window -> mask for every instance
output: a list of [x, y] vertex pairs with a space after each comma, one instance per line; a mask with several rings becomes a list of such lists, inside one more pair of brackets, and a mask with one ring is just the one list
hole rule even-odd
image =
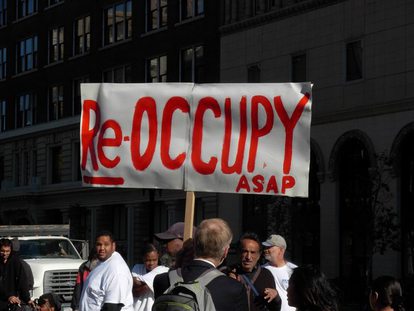
[[0, 27], [3, 26], [7, 25], [7, 0], [0, 0]]
[[147, 82], [167, 82], [167, 56], [163, 55], [165, 56], [156, 57], [148, 60], [147, 63]]
[[116, 4], [104, 10], [104, 45], [112, 44], [126, 39], [130, 38], [132, 33], [132, 6], [131, 1], [124, 1], [126, 2]]
[[4, 157], [2, 156], [0, 156], [0, 190], [2, 187], [2, 183], [4, 180], [4, 165], [5, 167], [4, 161]]
[[17, 10], [17, 18], [19, 19], [30, 15], [36, 12], [37, 10], [37, 0], [17, 0], [16, 3], [17, 7], [16, 12]]
[[247, 80], [247, 82], [252, 83], [259, 83], [260, 81], [260, 77], [261, 71], [259, 65], [255, 64], [248, 67]]
[[203, 46], [198, 46], [187, 49], [181, 51], [181, 61], [180, 82], [203, 82], [204, 78], [204, 50]]
[[20, 186], [21, 182], [21, 174], [20, 169], [21, 165], [20, 162], [20, 154], [17, 152], [16, 151], [14, 158], [14, 185], [16, 186]]
[[346, 48], [346, 80], [349, 81], [360, 79], [362, 78], [362, 43], [359, 39], [359, 41], [356, 41], [347, 43]]
[[90, 27], [90, 16], [86, 16], [81, 18], [80, 18], [75, 21], [74, 30], [74, 55], [78, 55], [86, 53], [90, 51], [91, 40]]
[[36, 123], [36, 99], [35, 95], [31, 93], [28, 93], [17, 96], [16, 115], [16, 127], [22, 127], [29, 126]]
[[6, 78], [7, 70], [7, 49], [5, 48], [0, 48], [0, 80], [4, 79]]
[[181, 20], [183, 20], [195, 17], [204, 14], [204, 0], [181, 0]]
[[80, 181], [82, 180], [82, 176], [80, 166], [80, 142], [74, 142], [72, 145], [72, 180], [75, 181]]
[[299, 54], [301, 55], [296, 55], [292, 56], [291, 60], [292, 78], [292, 82], [304, 82], [307, 80], [306, 73], [306, 54]]
[[80, 84], [89, 82], [89, 77], [82, 77], [73, 80], [73, 104], [72, 111], [73, 115], [79, 115], [81, 111], [81, 101]]
[[58, 4], [58, 3], [62, 3], [65, 1], [63, 0], [48, 0], [48, 6], [52, 6]]
[[59, 183], [62, 181], [63, 171], [63, 157], [62, 146], [55, 146], [50, 149], [50, 156], [51, 164], [50, 168], [51, 170], [50, 175], [51, 179], [51, 183]]
[[54, 86], [50, 88], [49, 87], [48, 108], [48, 117], [49, 121], [61, 119], [64, 115], [64, 90], [63, 85], [58, 85], [60, 86]]
[[49, 63], [52, 63], [58, 61], [63, 60], [64, 54], [64, 30], [63, 26], [55, 28], [54, 28], [50, 30], [49, 35]]
[[6, 122], [7, 118], [6, 111], [6, 101], [4, 100], [0, 100], [0, 132], [2, 132], [6, 131]]
[[130, 65], [127, 65], [123, 66], [109, 69], [103, 72], [103, 82], [110, 83], [120, 83], [131, 82], [131, 67]]
[[166, 0], [147, 0], [147, 31], [155, 30], [167, 25], [167, 9], [168, 1]]
[[34, 36], [18, 42], [17, 47], [17, 55], [16, 59], [17, 59], [16, 69], [17, 73], [19, 73], [27, 71], [37, 67], [37, 48], [38, 50], [37, 36]]

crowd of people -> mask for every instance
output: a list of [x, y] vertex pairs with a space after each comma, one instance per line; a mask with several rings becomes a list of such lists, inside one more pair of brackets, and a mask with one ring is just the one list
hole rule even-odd
[[[88, 259], [79, 269], [71, 306], [74, 311], [134, 311], [167, 310], [168, 299], [185, 289], [192, 295], [188, 295], [206, 310], [277, 311], [338, 311], [338, 293], [325, 276], [317, 267], [309, 265], [297, 266], [285, 259], [287, 244], [282, 235], [272, 234], [263, 242], [254, 232], [246, 232], [240, 237], [238, 245], [238, 261], [230, 264], [227, 259], [233, 237], [230, 227], [224, 219], [215, 218], [202, 221], [197, 228], [193, 228], [193, 238], [183, 242], [184, 223], [176, 223], [165, 232], [157, 233], [154, 237], [165, 247], [162, 255], [154, 244], [146, 244], [142, 252], [142, 263], [136, 264], [130, 269], [123, 258], [116, 250], [116, 243], [111, 231], [102, 231], [96, 237], [95, 244]], [[0, 239], [0, 311], [16, 311], [15, 306], [26, 305], [42, 311], [61, 311], [61, 299], [53, 293], [46, 293], [34, 301], [30, 296], [30, 271], [14, 250], [12, 240]], [[373, 281], [367, 300], [372, 311], [404, 311], [401, 284], [392, 276], [381, 276]], [[261, 257], [266, 258], [267, 264], [261, 264]], [[183, 303], [173, 300], [176, 305]]]

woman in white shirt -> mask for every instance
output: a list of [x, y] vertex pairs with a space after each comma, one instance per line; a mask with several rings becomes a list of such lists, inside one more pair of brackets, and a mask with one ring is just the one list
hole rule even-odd
[[150, 311], [154, 302], [154, 298], [153, 281], [156, 275], [166, 272], [170, 269], [164, 266], [159, 266], [159, 253], [156, 247], [152, 244], [147, 244], [143, 250], [143, 264], [137, 264], [133, 266], [132, 271], [133, 281], [134, 311]]

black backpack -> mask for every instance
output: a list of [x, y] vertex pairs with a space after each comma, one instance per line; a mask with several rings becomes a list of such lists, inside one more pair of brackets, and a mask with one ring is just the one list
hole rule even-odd
[[215, 307], [209, 290], [206, 287], [212, 280], [219, 276], [224, 275], [224, 274], [213, 267], [205, 272], [194, 281], [184, 282], [184, 281], [181, 275], [181, 269], [172, 270], [168, 272], [170, 282], [170, 286], [162, 295], [155, 299], [152, 309], [154, 311], [179, 311], [183, 310], [190, 311], [216, 311]]

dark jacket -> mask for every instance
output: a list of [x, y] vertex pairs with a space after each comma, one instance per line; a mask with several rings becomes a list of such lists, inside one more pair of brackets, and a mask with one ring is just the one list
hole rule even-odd
[[[210, 292], [216, 309], [218, 311], [227, 311], [232, 310], [243, 311], [247, 311], [248, 309], [247, 297], [243, 285], [235, 280], [224, 275], [216, 278], [206, 286]], [[194, 260], [182, 268], [182, 277], [186, 282], [195, 280], [204, 272], [212, 267], [212, 266], [205, 262], [198, 260]], [[170, 285], [168, 273], [164, 273], [156, 276], [154, 280], [154, 293], [156, 298], [162, 294]]]
[[0, 293], [0, 311], [4, 309], [5, 302], [7, 307], [8, 298], [11, 296], [17, 296], [26, 304], [30, 299], [29, 286], [28, 277], [26, 276], [24, 267], [20, 258], [16, 254], [11, 253], [6, 263], [0, 262], [0, 284], [1, 288]]
[[[269, 270], [261, 268], [262, 267], [258, 266], [251, 272], [245, 272], [239, 267], [236, 268], [236, 274], [240, 276], [241, 281], [245, 286], [250, 306], [250, 311], [262, 311], [266, 310], [273, 311], [280, 311], [281, 307], [281, 301], [280, 296], [278, 296], [268, 304], [264, 299], [264, 290], [267, 288], [276, 288], [274, 278], [272, 274]], [[247, 276], [252, 282], [255, 288], [260, 296], [255, 296], [254, 292], [242, 276], [243, 275]]]

